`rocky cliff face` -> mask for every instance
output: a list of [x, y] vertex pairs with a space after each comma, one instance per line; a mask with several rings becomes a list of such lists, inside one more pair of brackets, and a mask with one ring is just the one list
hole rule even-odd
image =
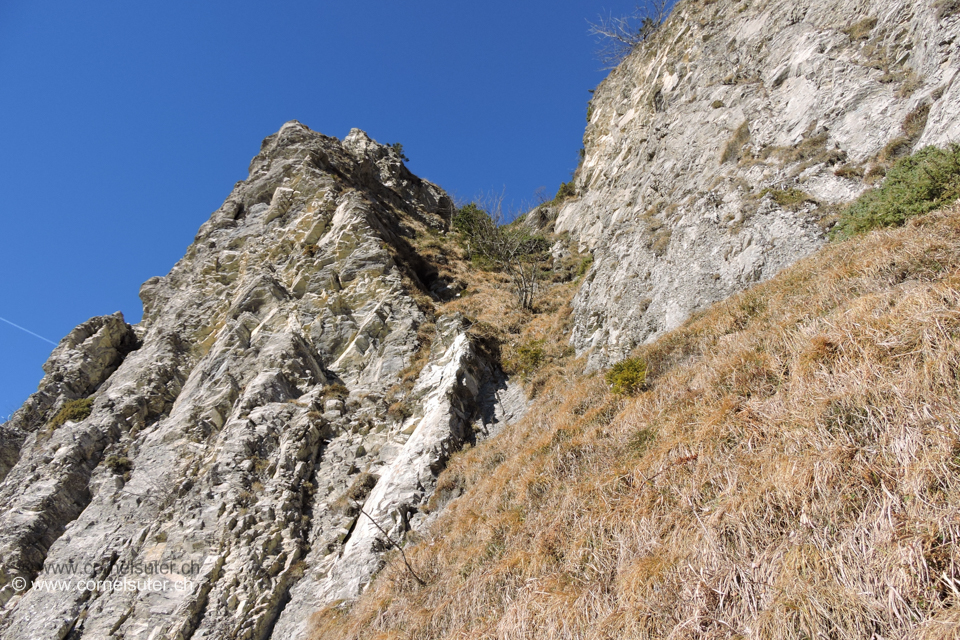
[[[410, 174], [394, 152], [355, 130], [341, 142], [292, 122], [265, 140], [246, 180], [238, 184], [170, 274], [143, 284], [144, 321], [130, 327], [119, 314], [91, 319], [62, 340], [48, 362], [39, 389], [0, 431], [0, 638], [304, 638], [311, 613], [330, 603], [355, 598], [382, 564], [383, 553], [434, 518], [426, 507], [450, 453], [521, 416], [528, 403], [484, 345], [474, 341], [465, 316], [439, 311], [463, 286], [416, 239], [442, 244], [454, 207], [441, 189]], [[572, 342], [593, 368], [621, 357], [636, 345], [675, 327], [693, 312], [772, 274], [822, 245], [837, 206], [869, 187], [897, 157], [919, 146], [960, 140], [960, 60], [955, 42], [960, 26], [955, 2], [702, 0], [680, 3], [669, 21], [600, 85], [591, 104], [576, 199], [530, 213], [527, 223], [559, 232], [553, 255], [561, 263], [574, 247], [592, 251], [594, 260], [573, 304]], [[161, 588], [127, 588], [122, 579], [160, 578]]]
[[594, 252], [594, 265], [575, 302], [576, 318], [573, 341], [579, 353], [589, 352], [593, 367], [623, 357], [632, 347], [677, 326], [693, 312], [771, 275], [822, 245], [834, 205], [854, 199], [894, 158], [920, 146], [960, 141], [959, 16], [950, 1], [828, 0], [809, 2], [778, 0], [700, 0], [680, 3], [657, 34], [631, 54], [597, 89], [589, 108], [584, 160], [575, 180], [580, 198], [563, 206], [554, 225]]
[[[382, 552], [424, 523], [426, 502], [449, 454], [525, 410], [525, 399], [467, 334], [468, 322], [457, 315], [434, 317], [433, 302], [456, 296], [456, 289], [409, 242], [419, 233], [444, 234], [454, 208], [439, 187], [410, 175], [396, 154], [355, 129], [342, 143], [292, 121], [266, 140], [249, 173], [202, 228], [185, 256], [167, 276], [143, 284], [144, 321], [132, 327], [118, 314], [88, 321], [65, 338], [50, 357], [39, 390], [2, 429], [0, 544], [0, 635], [4, 638], [302, 638], [310, 614], [328, 601], [354, 597], [380, 566]], [[161, 578], [164, 589], [112, 590], [115, 580]], [[37, 588], [48, 579], [72, 580], [70, 587]], [[74, 401], [88, 398], [93, 404], [78, 411]], [[388, 398], [405, 410], [388, 412]]]

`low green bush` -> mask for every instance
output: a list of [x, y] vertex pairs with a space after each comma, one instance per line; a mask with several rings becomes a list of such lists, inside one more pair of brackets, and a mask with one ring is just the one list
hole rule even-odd
[[452, 220], [452, 226], [458, 232], [461, 245], [467, 250], [471, 257], [474, 255], [478, 239], [490, 234], [492, 229], [496, 229], [496, 224], [487, 212], [480, 206], [472, 202], [458, 209]]
[[505, 363], [507, 369], [511, 370], [523, 376], [528, 376], [539, 368], [545, 360], [544, 339], [532, 340], [526, 343], [518, 345], [508, 357]]
[[576, 275], [577, 278], [584, 276], [588, 272], [594, 261], [594, 257], [592, 253], [588, 253], [586, 257], [584, 257], [580, 263], [577, 268]]
[[627, 358], [613, 365], [605, 374], [605, 380], [613, 393], [632, 395], [642, 390], [646, 382], [646, 362], [639, 358]]
[[576, 196], [576, 190], [573, 180], [569, 182], [563, 183], [560, 185], [553, 201], [554, 204], [559, 204], [568, 199]]
[[78, 399], [67, 402], [48, 424], [50, 428], [55, 429], [63, 425], [68, 421], [79, 422], [85, 419], [91, 414], [92, 410], [93, 398], [85, 398], [83, 399]]
[[878, 188], [865, 192], [843, 212], [833, 232], [835, 238], [847, 238], [876, 228], [902, 225], [909, 218], [929, 212], [960, 198], [960, 145], [954, 144], [947, 148], [926, 147], [907, 157], [899, 159], [886, 173], [886, 178]]
[[804, 203], [812, 200], [811, 196], [802, 190], [794, 188], [784, 189], [774, 189], [766, 188], [760, 194], [760, 198], [768, 195], [779, 205], [784, 208], [791, 209], [796, 209]]

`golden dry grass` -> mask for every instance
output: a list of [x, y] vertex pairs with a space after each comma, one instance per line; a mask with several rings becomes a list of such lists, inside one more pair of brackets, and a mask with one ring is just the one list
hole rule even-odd
[[[553, 366], [528, 417], [496, 438], [454, 457], [440, 483], [466, 492], [450, 504], [425, 539], [406, 553], [427, 586], [418, 586], [398, 561], [392, 561], [351, 609], [333, 607], [315, 615], [316, 638], [832, 638], [955, 638], [960, 636], [960, 425], [960, 207], [916, 219], [905, 227], [831, 245], [772, 280], [717, 305], [636, 354], [647, 360], [649, 389], [630, 399], [611, 395], [599, 375], [577, 375], [574, 366]], [[562, 345], [562, 305], [552, 326], [540, 319], [549, 344]]]

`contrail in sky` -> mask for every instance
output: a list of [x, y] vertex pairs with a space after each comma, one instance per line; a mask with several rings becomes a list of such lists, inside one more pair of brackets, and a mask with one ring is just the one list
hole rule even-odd
[[58, 344], [50, 340], [14, 323], [9, 321], [2, 317], [0, 317], [0, 321], [2, 321], [14, 327], [46, 342], [55, 346]]

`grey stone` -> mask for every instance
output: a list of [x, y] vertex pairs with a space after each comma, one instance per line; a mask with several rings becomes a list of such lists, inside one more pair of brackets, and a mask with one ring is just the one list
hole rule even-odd
[[[301, 623], [331, 598], [357, 594], [379, 565], [385, 542], [338, 502], [364, 470], [381, 478], [365, 506], [399, 540], [425, 520], [416, 517], [447, 457], [474, 434], [469, 421], [482, 418], [477, 384], [463, 385], [464, 376], [497, 376], [497, 368], [475, 353], [460, 318], [439, 319], [443, 331], [413, 392], [430, 413], [420, 416], [412, 437], [389, 425], [383, 396], [416, 354], [418, 326], [427, 320], [403, 282], [408, 265], [396, 262], [390, 251], [415, 223], [442, 230], [449, 224], [453, 204], [439, 188], [410, 174], [394, 152], [355, 129], [342, 143], [291, 121], [265, 140], [250, 172], [200, 230], [184, 258], [166, 276], [150, 279], [141, 287], [144, 321], [131, 328], [119, 314], [93, 319], [77, 328], [53, 351], [37, 393], [0, 430], [0, 497], [5, 508], [0, 513], [0, 638], [233, 638], [306, 637]], [[191, 589], [144, 592], [17, 591], [14, 579], [43, 580], [71, 561], [78, 569], [71, 579], [123, 579], [134, 564], [159, 560], [182, 568], [168, 578]], [[87, 397], [93, 400], [91, 416], [51, 429], [45, 425], [67, 401]], [[333, 384], [347, 386], [348, 402], [327, 396]]]
[[[960, 33], [960, 19], [955, 15], [937, 19], [935, 5], [897, 0], [832, 0], [798, 4], [791, 0], [751, 3], [721, 0], [715, 3], [680, 3], [658, 33], [638, 48], [598, 87], [591, 102], [589, 123], [584, 138], [585, 155], [575, 181], [579, 198], [565, 204], [556, 216], [543, 206], [528, 222], [569, 233], [578, 249], [593, 251], [595, 260], [575, 300], [573, 343], [579, 354], [588, 352], [591, 369], [620, 359], [634, 347], [676, 327], [693, 312], [771, 276], [820, 247], [827, 240], [819, 219], [829, 205], [848, 202], [866, 188], [861, 180], [835, 176], [834, 171], [845, 162], [866, 168], [891, 140], [902, 136], [905, 117], [922, 105], [930, 106], [925, 128], [908, 143], [910, 148], [960, 141], [960, 50], [952, 44]], [[779, 206], [764, 190], [797, 189], [808, 194], [810, 201], [792, 209]], [[864, 39], [854, 39], [845, 30], [870, 17], [878, 21]], [[800, 154], [789, 150], [803, 144]], [[740, 141], [735, 135], [745, 125]]]

